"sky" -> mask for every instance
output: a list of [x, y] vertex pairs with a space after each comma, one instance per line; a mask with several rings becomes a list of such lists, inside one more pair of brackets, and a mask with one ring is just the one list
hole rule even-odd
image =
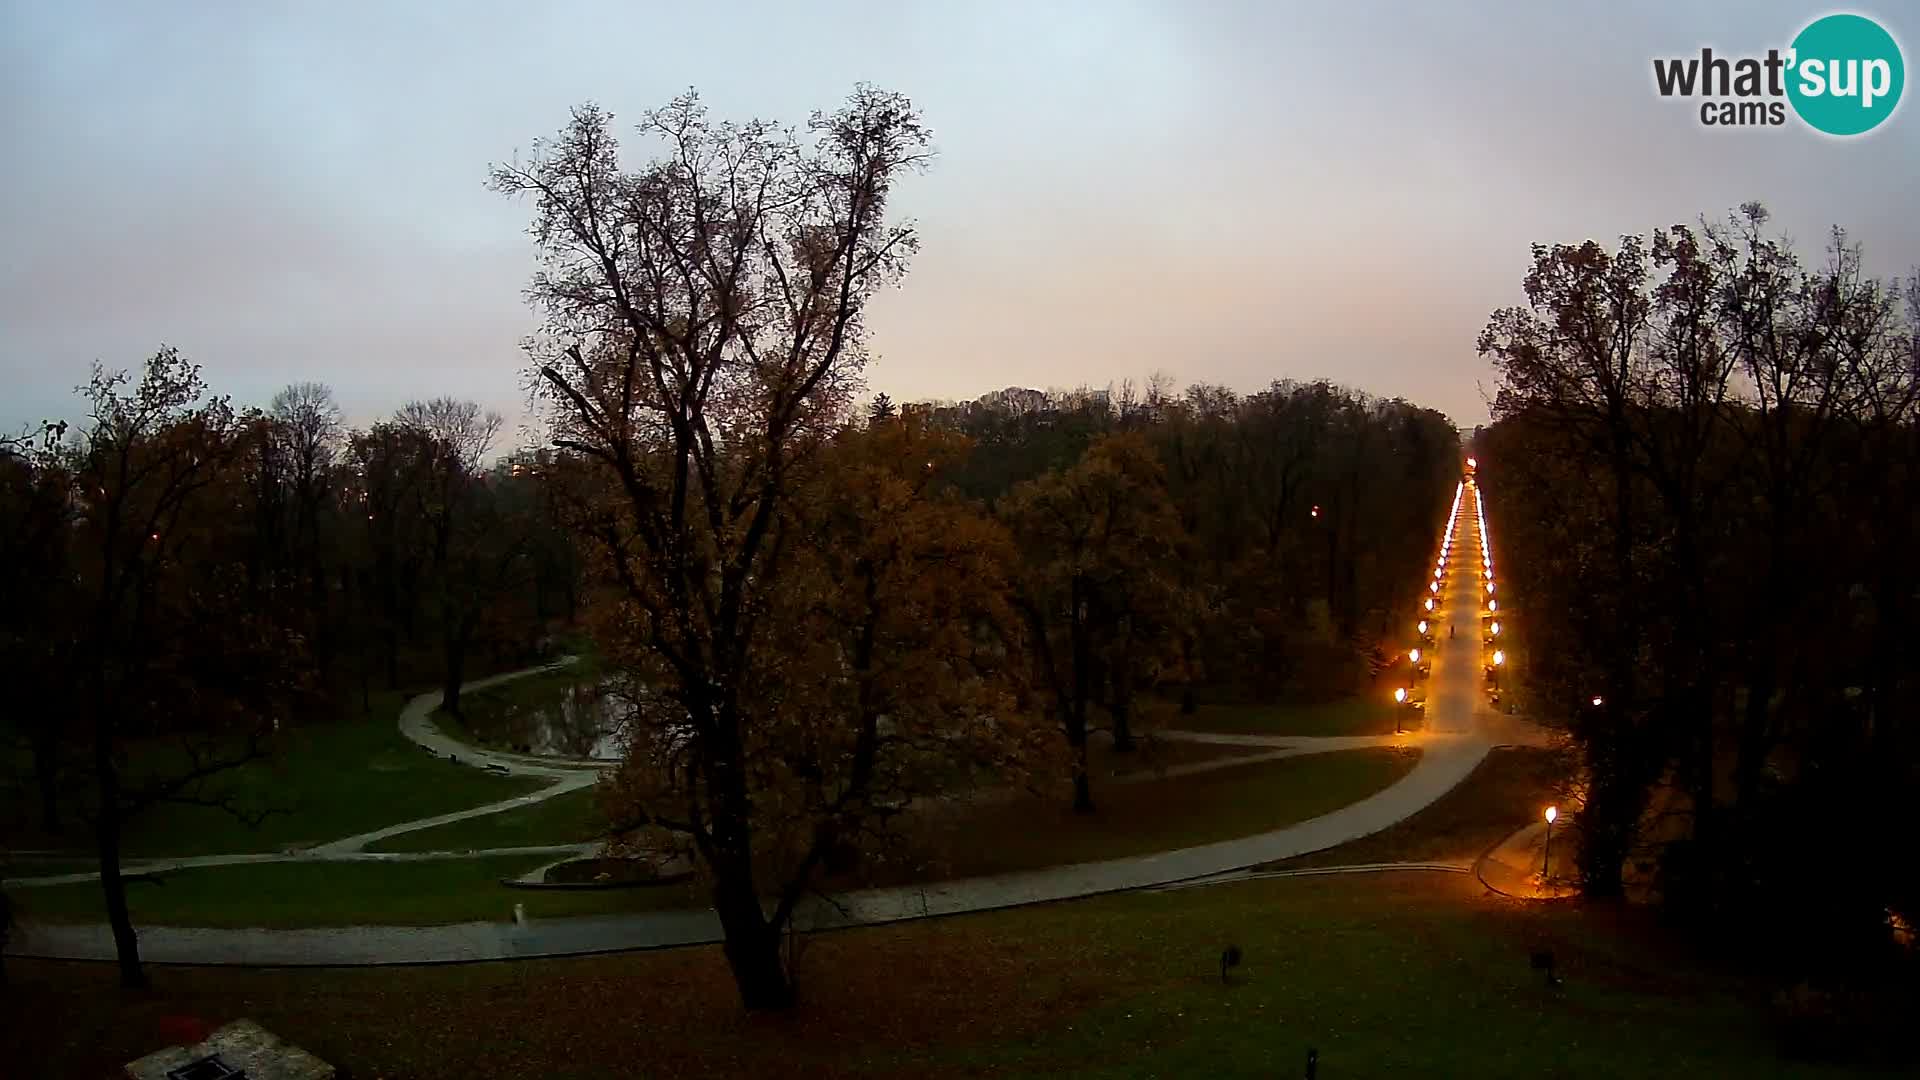
[[[1485, 420], [1493, 373], [1473, 345], [1491, 310], [1518, 302], [1531, 243], [1605, 239], [1765, 201], [1780, 228], [1816, 252], [1835, 223], [1864, 243], [1870, 272], [1903, 275], [1920, 263], [1920, 106], [1909, 103], [1870, 136], [1835, 141], [1799, 127], [1710, 130], [1689, 105], [1655, 95], [1650, 60], [1695, 52], [1762, 53], [1829, 8], [1801, 3], [1413, 4], [1097, 0], [1093, 2], [598, 4], [0, 1], [0, 429], [79, 413], [73, 391], [94, 363], [133, 368], [163, 343], [180, 347], [237, 404], [262, 404], [291, 380], [327, 382], [356, 426], [382, 419], [408, 400], [450, 393], [524, 419], [521, 341], [536, 323], [522, 293], [534, 268], [529, 206], [486, 190], [486, 170], [562, 126], [572, 105], [595, 100], [624, 122], [694, 86], [717, 116], [801, 122], [864, 81], [909, 94], [933, 128], [938, 161], [897, 187], [896, 211], [917, 221], [923, 245], [902, 288], [874, 301], [869, 387], [901, 400], [970, 398], [1006, 386], [1102, 386], [1155, 372], [1252, 391], [1276, 379], [1326, 379], [1441, 409], [1465, 427]], [[1919, 60], [1920, 10], [1888, 3], [1875, 14]]]

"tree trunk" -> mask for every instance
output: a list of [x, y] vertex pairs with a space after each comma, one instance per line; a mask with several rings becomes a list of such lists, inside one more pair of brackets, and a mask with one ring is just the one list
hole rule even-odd
[[791, 1008], [795, 1002], [795, 988], [781, 960], [779, 929], [769, 925], [758, 898], [750, 870], [745, 869], [734, 859], [715, 859], [714, 905], [725, 934], [724, 951], [744, 1007], [751, 1011], [776, 1011]]
[[446, 640], [442, 709], [452, 716], [460, 717], [460, 695], [464, 677], [464, 666], [466, 655], [466, 644], [463, 636], [450, 637]]
[[1084, 717], [1069, 730], [1069, 740], [1072, 750], [1073, 792], [1073, 810], [1077, 813], [1092, 813], [1095, 808], [1091, 795], [1086, 736]]
[[58, 795], [58, 778], [56, 737], [50, 720], [38, 717], [35, 721], [33, 755], [36, 780], [41, 806], [42, 829], [48, 836], [58, 836], [63, 830]]
[[117, 777], [103, 741], [96, 754], [101, 800], [101, 810], [96, 830], [100, 877], [110, 925], [114, 939], [122, 986], [132, 990], [147, 989], [148, 983], [139, 955], [137, 935], [131, 921], [120, 864], [120, 820], [115, 808], [118, 802]]
[[1777, 683], [1772, 650], [1763, 646], [1754, 650], [1752, 664], [1749, 669], [1747, 706], [1742, 716], [1735, 768], [1735, 797], [1742, 813], [1751, 812], [1757, 797], [1769, 749], [1772, 701]]
[[1136, 743], [1131, 730], [1131, 702], [1122, 692], [1116, 691], [1112, 709], [1112, 724], [1113, 746], [1116, 753], [1130, 753], [1136, 749]]
[[1581, 842], [1579, 858], [1583, 894], [1590, 899], [1616, 899], [1624, 894], [1623, 868], [1638, 832], [1638, 819], [1644, 803], [1632, 781], [1622, 776], [1608, 777], [1604, 782], [1596, 775], [1587, 809], [1581, 816]]

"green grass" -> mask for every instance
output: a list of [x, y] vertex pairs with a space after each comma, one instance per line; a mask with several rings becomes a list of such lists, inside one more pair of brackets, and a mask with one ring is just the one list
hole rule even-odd
[[1469, 862], [1537, 818], [1541, 808], [1556, 801], [1563, 768], [1549, 749], [1497, 746], [1464, 782], [1417, 814], [1385, 830], [1338, 847], [1269, 865], [1268, 870], [1388, 862], [1447, 861]]
[[[1359, 800], [1400, 778], [1418, 759], [1414, 752], [1382, 749], [1341, 752], [1227, 767], [1188, 776], [1095, 785], [1097, 813], [1073, 814], [1063, 798], [1044, 801], [1029, 797], [942, 808], [907, 825], [915, 858], [880, 865], [836, 887], [972, 876], [1148, 853], [1243, 836], [1292, 824]], [[171, 925], [226, 926], [422, 925], [502, 917], [513, 901], [496, 881], [550, 860], [542, 855], [394, 863], [287, 863], [168, 872], [160, 884], [135, 884], [130, 891], [136, 921]], [[461, 850], [583, 840], [597, 829], [592, 789], [582, 789], [527, 807], [392, 838], [384, 847], [391, 850]], [[543, 915], [705, 905], [701, 886], [691, 884], [587, 894], [535, 893]], [[98, 886], [91, 883], [18, 889], [27, 917], [52, 921], [98, 921], [104, 918]]]
[[[216, 777], [212, 790], [229, 794], [249, 809], [274, 811], [255, 828], [215, 807], [159, 804], [128, 823], [124, 850], [129, 857], [261, 852], [334, 840], [397, 822], [432, 816], [538, 790], [545, 780], [498, 776], [431, 756], [400, 736], [395, 722], [405, 698], [400, 694], [377, 695], [371, 715], [352, 708], [339, 722], [297, 728], [281, 735], [270, 760], [253, 763]], [[75, 820], [64, 837], [16, 836], [12, 845], [24, 849], [87, 846], [86, 830]], [[30, 817], [29, 811], [15, 810], [15, 821]]]
[[1123, 783], [1094, 783], [1095, 813], [1075, 814], [1064, 794], [1045, 800], [1027, 797], [947, 808], [907, 827], [926, 864], [918, 875], [962, 877], [1137, 855], [1246, 836], [1294, 824], [1356, 802], [1397, 781], [1417, 763], [1418, 752], [1383, 748], [1336, 752], [1224, 767], [1185, 776]]
[[[594, 914], [687, 904], [693, 896], [686, 890], [539, 891], [507, 888], [499, 881], [553, 860], [545, 855], [382, 863], [363, 862], [283, 863], [195, 869], [165, 874], [159, 883], [132, 883], [127, 890], [135, 925], [284, 928], [365, 925], [419, 925], [508, 920], [514, 903], [524, 903], [530, 916], [549, 917]], [[24, 919], [48, 922], [104, 922], [105, 916], [101, 888], [95, 883], [10, 889]]]
[[[1025, 1044], [990, 1043], [934, 1060], [1034, 1075], [1061, 1071], [1086, 1076], [1298, 1075], [1309, 1046], [1318, 1049], [1322, 1076], [1793, 1076], [1826, 1074], [1775, 1059], [1762, 1018], [1737, 983], [1672, 969], [1673, 953], [1651, 949], [1637, 927], [1622, 931], [1576, 909], [1512, 910], [1486, 899], [1468, 878], [1406, 875], [1358, 880], [1318, 880], [1233, 886], [1184, 894], [1148, 894], [1084, 905], [1068, 934], [1071, 945], [1094, 953], [1115, 992]], [[1551, 944], [1566, 985], [1550, 991], [1527, 963], [1530, 950]], [[1222, 939], [1240, 944], [1246, 958], [1234, 985], [1222, 987], [1216, 964]]]
[[[152, 993], [117, 993], [111, 965], [13, 961], [9, 1024], [0, 1026], [0, 1073], [15, 1065], [36, 1076], [102, 1075], [159, 1046], [182, 1015], [213, 1026], [243, 1015], [358, 1076], [461, 1077], [538, 1073], [562, 1079], [611, 1075], [712, 1076], [1302, 1076], [1307, 1047], [1319, 1049], [1321, 1077], [1820, 1077], [1862, 1074], [1780, 1060], [1765, 1022], [1765, 987], [1708, 969], [1637, 913], [1567, 905], [1526, 906], [1491, 898], [1465, 876], [1408, 873], [1268, 881], [1159, 894], [1141, 893], [823, 935], [801, 951], [801, 1006], [789, 1016], [746, 1016], [740, 1009], [718, 947], [559, 960], [362, 970], [154, 969]], [[1549, 991], [1527, 964], [1530, 949], [1553, 947], [1566, 986]], [[1216, 962], [1227, 942], [1242, 946], [1246, 962], [1224, 986]]]
[[1299, 736], [1342, 736], [1391, 734], [1394, 730], [1394, 703], [1362, 696], [1328, 703], [1302, 704], [1258, 703], [1201, 703], [1193, 714], [1181, 714], [1176, 703], [1156, 702], [1146, 710], [1150, 723], [1156, 727], [1238, 734]]
[[595, 789], [590, 787], [566, 793], [524, 807], [394, 836], [370, 845], [368, 850], [401, 852], [477, 850], [504, 847], [582, 842], [598, 838], [604, 831], [604, 822], [595, 802]]

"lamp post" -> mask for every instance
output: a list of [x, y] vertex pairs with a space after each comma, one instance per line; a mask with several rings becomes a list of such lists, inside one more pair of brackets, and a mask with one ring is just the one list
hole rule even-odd
[[1395, 688], [1394, 697], [1396, 704], [1395, 714], [1396, 722], [1396, 735], [1404, 734], [1403, 721], [1408, 694], [1406, 688]]
[[1557, 817], [1557, 808], [1551, 805], [1545, 809], [1544, 816], [1546, 823], [1546, 831], [1543, 846], [1543, 861], [1542, 882], [1544, 886], [1549, 877], [1551, 833], [1553, 824]]

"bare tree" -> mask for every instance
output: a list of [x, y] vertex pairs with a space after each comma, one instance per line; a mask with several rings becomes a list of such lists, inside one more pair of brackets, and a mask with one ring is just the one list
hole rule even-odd
[[[151, 806], [167, 802], [209, 805], [247, 816], [250, 811], [212, 783], [221, 773], [264, 756], [271, 727], [282, 718], [306, 674], [304, 642], [275, 623], [277, 613], [248, 603], [223, 557], [220, 537], [236, 500], [242, 424], [224, 398], [207, 398], [199, 370], [170, 348], [149, 360], [139, 381], [97, 367], [86, 392], [92, 409], [76, 453], [74, 499], [77, 506], [69, 678], [81, 693], [100, 876], [124, 985], [146, 985], [120, 869], [124, 824]], [[142, 767], [128, 768], [128, 746], [142, 747]]]
[[416, 453], [413, 510], [423, 524], [428, 539], [443, 657], [443, 709], [458, 716], [467, 657], [485, 609], [509, 585], [521, 565], [529, 532], [519, 523], [508, 524], [497, 516], [487, 484], [484, 460], [504, 421], [499, 414], [482, 410], [476, 403], [443, 397], [409, 403], [396, 414], [395, 425], [412, 435]]
[[638, 173], [622, 171], [610, 115], [590, 104], [528, 161], [494, 169], [495, 189], [535, 199], [534, 236], [543, 264], [529, 291], [548, 323], [533, 347], [556, 446], [595, 464], [607, 487], [588, 507], [581, 526], [597, 541], [635, 638], [632, 651], [616, 660], [674, 704], [650, 719], [657, 735], [685, 728], [687, 753], [673, 795], [654, 823], [685, 833], [710, 869], [729, 962], [748, 1008], [785, 1008], [794, 998], [779, 946], [781, 925], [804, 881], [782, 881], [773, 919], [764, 911], [755, 869], [755, 776], [755, 725], [782, 722], [764, 658], [768, 623], [789, 559], [782, 510], [857, 392], [866, 356], [864, 313], [868, 297], [900, 276], [917, 240], [911, 226], [887, 223], [887, 203], [896, 179], [928, 159], [929, 132], [904, 96], [860, 86], [841, 110], [812, 117], [808, 142], [772, 123], [715, 123], [692, 92], [643, 117], [638, 132], [665, 147], [665, 156]]

